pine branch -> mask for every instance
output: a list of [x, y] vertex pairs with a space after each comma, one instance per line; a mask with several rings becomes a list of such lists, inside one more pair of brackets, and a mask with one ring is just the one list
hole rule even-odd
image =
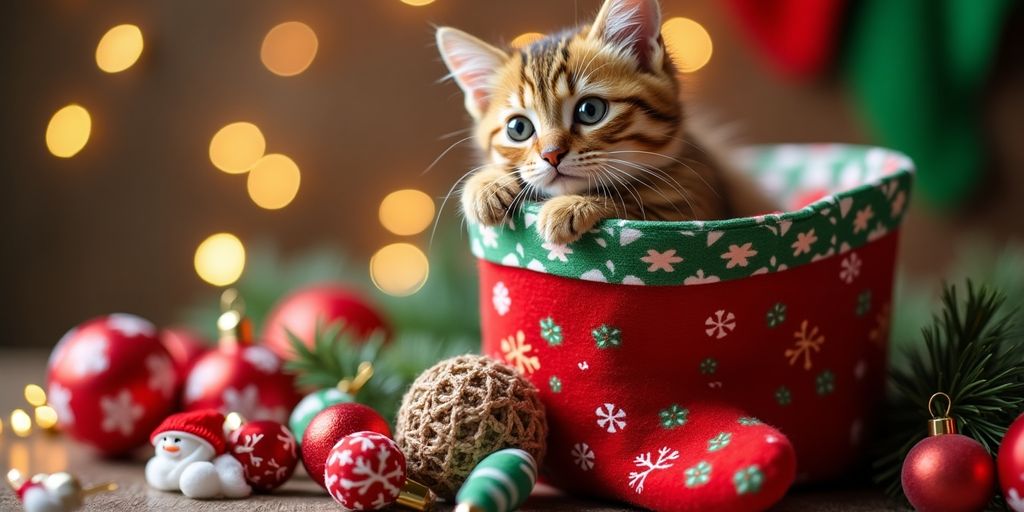
[[946, 287], [942, 296], [942, 312], [934, 316], [932, 324], [922, 329], [923, 349], [904, 349], [904, 367], [895, 367], [891, 372], [891, 393], [886, 429], [889, 433], [874, 464], [876, 481], [884, 485], [890, 496], [903, 497], [900, 479], [902, 463], [910, 449], [926, 435], [926, 421], [932, 416], [926, 405], [932, 393], [941, 391], [949, 395], [953, 403], [950, 414], [956, 418], [959, 432], [980, 442], [991, 454], [995, 454], [1008, 426], [1024, 408], [1024, 350], [1021, 346], [1021, 336], [1015, 332], [1014, 312], [1005, 310], [1005, 296], [986, 287], [977, 288], [968, 279], [966, 297], [962, 301], [955, 286]]

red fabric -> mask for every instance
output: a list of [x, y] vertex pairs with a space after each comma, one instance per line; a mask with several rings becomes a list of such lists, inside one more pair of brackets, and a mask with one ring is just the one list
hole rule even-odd
[[806, 78], [821, 74], [829, 64], [835, 51], [841, 14], [846, 2], [842, 0], [729, 0], [728, 4], [741, 27], [778, 70], [785, 74], [798, 78]]
[[223, 429], [225, 418], [220, 412], [212, 409], [204, 409], [195, 411], [175, 414], [167, 417], [153, 432], [150, 437], [151, 443], [164, 432], [173, 431], [182, 432], [196, 436], [211, 444], [218, 456], [226, 451], [226, 442]]
[[[862, 247], [786, 271], [704, 285], [673, 287], [613, 285], [565, 278], [480, 261], [483, 352], [518, 368], [539, 388], [547, 409], [550, 432], [545, 476], [554, 484], [574, 492], [613, 499], [656, 510], [744, 511], [764, 509], [782, 497], [794, 479], [795, 464], [802, 479], [815, 480], [841, 475], [858, 457], [861, 437], [874, 416], [875, 405], [883, 395], [893, 268], [898, 237], [897, 231]], [[656, 461], [662, 447], [680, 454], [648, 474], [641, 492], [629, 474], [646, 469], [639, 459], [648, 454]], [[735, 472], [756, 465], [764, 476], [757, 492], [739, 493]], [[620, 330], [621, 345], [598, 348], [592, 331], [603, 324]], [[708, 483], [687, 488], [687, 471], [703, 461], [712, 466]], [[809, 368], [804, 358], [789, 355], [802, 331], [805, 339], [824, 339], [816, 350], [808, 350]], [[598, 423], [608, 406], [623, 411], [625, 424], [614, 433]], [[687, 411], [686, 423], [665, 429], [663, 412], [673, 404]], [[499, 281], [509, 289], [510, 308], [500, 310], [491, 303], [491, 291]], [[563, 340], [553, 345], [542, 336], [540, 322], [549, 318], [560, 327]], [[786, 304], [785, 320], [770, 328], [766, 315], [778, 303]], [[726, 447], [709, 451], [709, 441], [723, 432], [732, 436]], [[593, 452], [593, 468], [580, 463], [581, 443]], [[719, 314], [733, 327], [717, 331], [710, 322]], [[740, 423], [739, 417], [757, 417], [767, 424]], [[870, 308], [858, 307], [866, 291], [870, 296]], [[701, 364], [710, 358], [717, 362], [713, 373]], [[848, 270], [853, 260], [860, 262], [852, 279]], [[560, 380], [558, 393], [551, 384], [552, 376]], [[785, 401], [777, 397], [784, 386]]]

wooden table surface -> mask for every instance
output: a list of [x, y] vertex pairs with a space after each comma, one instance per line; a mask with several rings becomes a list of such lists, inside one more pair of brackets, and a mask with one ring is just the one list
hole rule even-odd
[[[294, 478], [272, 495], [258, 495], [245, 500], [193, 501], [178, 494], [161, 492], [149, 489], [144, 480], [143, 467], [150, 452], [144, 450], [133, 460], [111, 461], [97, 458], [65, 436], [36, 432], [26, 438], [18, 438], [10, 431], [9, 420], [11, 409], [27, 407], [22, 396], [24, 385], [31, 383], [43, 384], [46, 353], [0, 350], [0, 415], [4, 420], [3, 433], [0, 437], [0, 474], [6, 474], [8, 469], [15, 468], [27, 474], [45, 472], [70, 471], [86, 484], [114, 481], [121, 487], [117, 492], [90, 497], [83, 511], [125, 511], [138, 512], [174, 510], [178, 512], [205, 511], [336, 511], [341, 510], [305, 473], [300, 466]], [[806, 489], [793, 491], [774, 511], [864, 512], [902, 509], [875, 491], [852, 489]], [[521, 510], [528, 511], [567, 510], [616, 511], [631, 510], [612, 504], [586, 501], [559, 495], [550, 489], [540, 489]], [[16, 497], [7, 486], [0, 485], [0, 512], [20, 510]]]

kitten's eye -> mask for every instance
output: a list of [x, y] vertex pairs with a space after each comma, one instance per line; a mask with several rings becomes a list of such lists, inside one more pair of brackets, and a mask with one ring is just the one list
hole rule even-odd
[[586, 125], [594, 125], [601, 121], [606, 115], [608, 108], [608, 103], [603, 99], [596, 97], [589, 97], [581, 99], [576, 107], [575, 118], [577, 122]]
[[506, 126], [508, 136], [512, 141], [521, 142], [527, 140], [534, 134], [534, 128], [532, 122], [527, 118], [523, 116], [515, 116], [509, 120]]

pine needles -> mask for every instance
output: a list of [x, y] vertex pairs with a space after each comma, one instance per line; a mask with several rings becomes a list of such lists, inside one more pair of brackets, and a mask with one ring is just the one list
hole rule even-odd
[[931, 416], [926, 404], [933, 393], [941, 391], [947, 393], [953, 400], [951, 413], [957, 420], [959, 432], [980, 442], [990, 453], [995, 454], [1008, 426], [1024, 408], [1024, 349], [1021, 336], [1013, 322], [1014, 312], [1007, 311], [1004, 295], [985, 287], [977, 288], [968, 280], [965, 300], [960, 300], [956, 286], [945, 287], [942, 297], [943, 311], [934, 317], [931, 325], [922, 329], [923, 347], [908, 348], [903, 355], [904, 366], [893, 368], [891, 372], [892, 394], [887, 415], [886, 436], [882, 443], [881, 455], [874, 463], [876, 481], [885, 485], [886, 491], [893, 497], [902, 496], [900, 473], [903, 460], [911, 448], [926, 435], [926, 422]]

